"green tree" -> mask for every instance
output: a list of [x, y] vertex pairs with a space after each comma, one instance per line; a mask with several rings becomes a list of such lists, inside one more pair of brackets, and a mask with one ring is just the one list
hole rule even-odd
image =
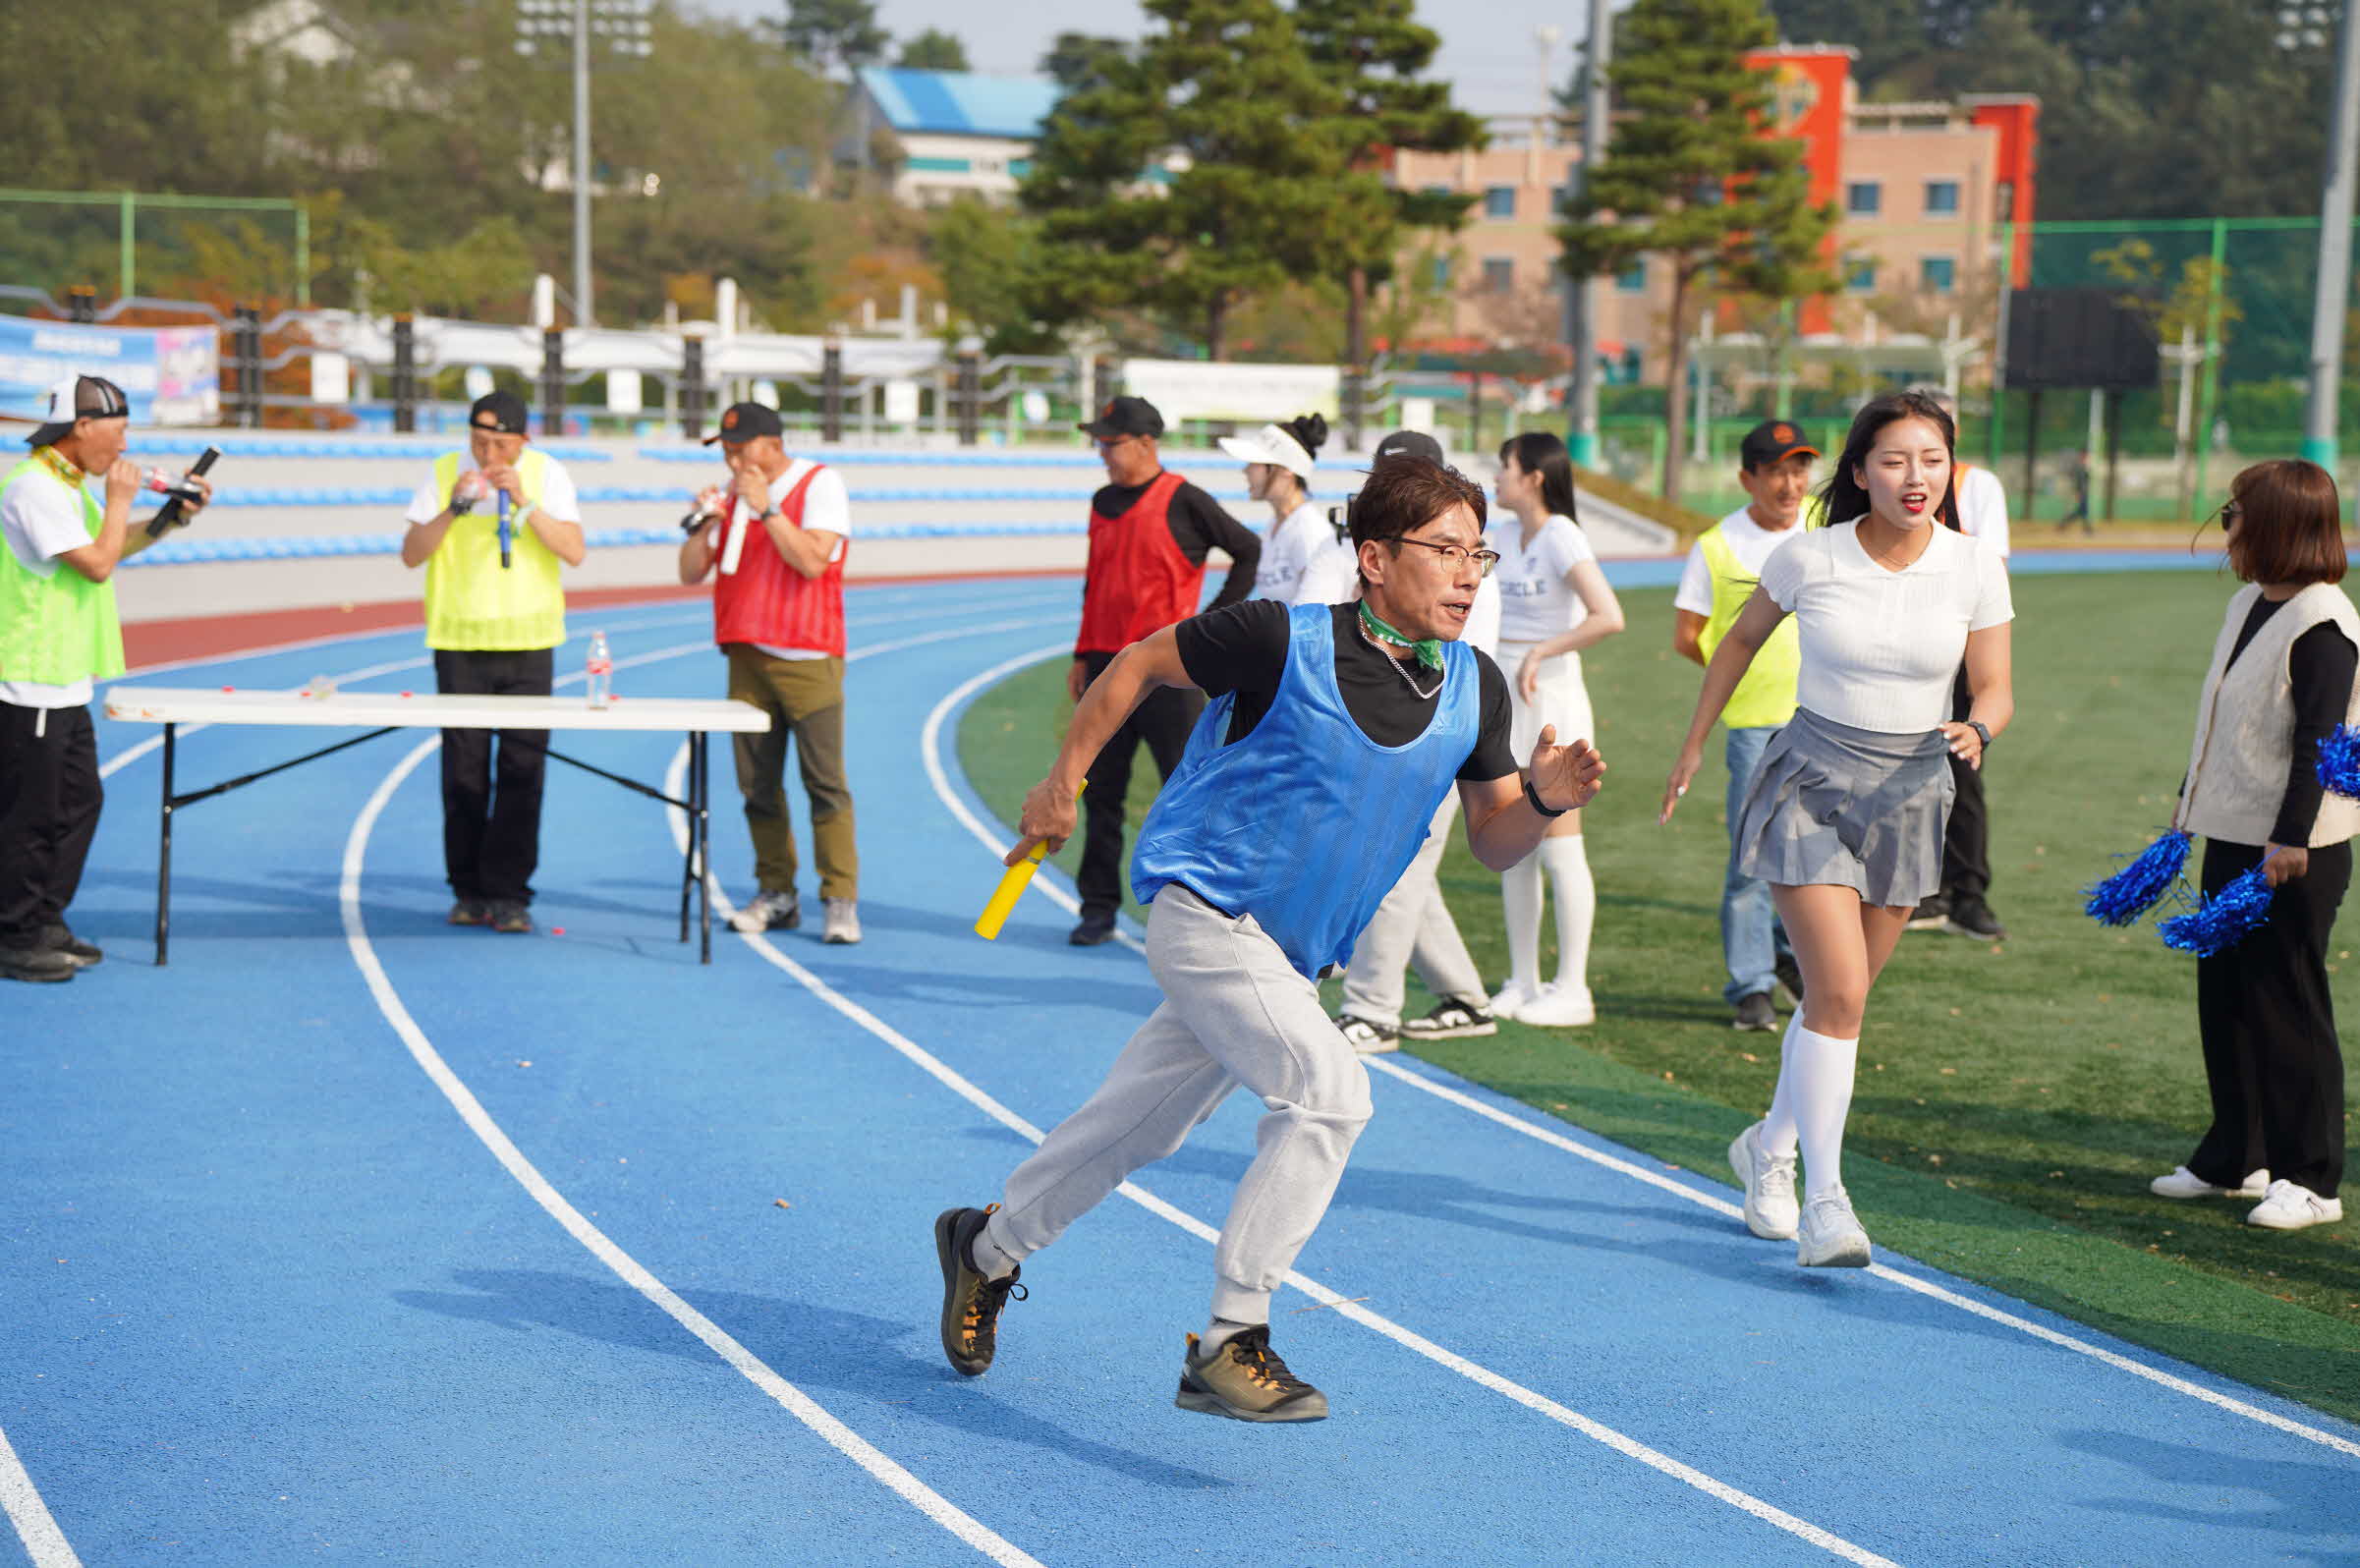
[[1832, 207], [1811, 203], [1800, 144], [1764, 132], [1770, 97], [1768, 79], [1746, 66], [1745, 54], [1774, 42], [1774, 29], [1753, 0], [1638, 0], [1619, 22], [1609, 81], [1620, 109], [1601, 166], [1590, 173], [1558, 230], [1564, 270], [1578, 279], [1620, 272], [1639, 256], [1654, 255], [1669, 270], [1667, 433], [1662, 494], [1678, 501], [1687, 409], [1688, 337], [1702, 294], [1710, 289], [1784, 300], [1826, 290], [1832, 283], [1817, 265], [1818, 252], [1836, 219]]
[[1379, 192], [1373, 200], [1362, 193], [1359, 201], [1377, 210], [1378, 219], [1339, 235], [1346, 314], [1344, 353], [1348, 364], [1364, 371], [1369, 362], [1367, 322], [1371, 284], [1386, 282], [1414, 231], [1444, 235], [1458, 230], [1475, 198], [1473, 195], [1413, 191], [1385, 185], [1380, 172], [1391, 151], [1449, 152], [1482, 147], [1487, 140], [1481, 120], [1453, 106], [1447, 82], [1421, 80], [1438, 47], [1439, 35], [1415, 21], [1415, 0], [1295, 0], [1295, 25], [1312, 61], [1344, 95], [1333, 123], [1322, 132], [1340, 145], [1353, 178], [1375, 182]]
[[932, 28], [928, 28], [902, 42], [895, 62], [898, 68], [950, 72], [966, 72], [971, 69], [963, 42], [957, 35]]
[[1359, 234], [1389, 220], [1390, 199], [1375, 177], [1349, 171], [1351, 148], [1334, 133], [1344, 94], [1312, 64], [1287, 13], [1273, 0], [1145, 0], [1147, 13], [1159, 24], [1133, 56], [1101, 58], [1093, 77], [1061, 100], [1037, 144], [1022, 200], [1042, 219], [1041, 264], [1036, 292], [1045, 320], [1071, 320], [1141, 305], [1184, 324], [1216, 360], [1227, 348], [1227, 313], [1244, 297], [1276, 289], [1293, 277], [1338, 277]]
[[926, 254], [941, 281], [957, 336], [972, 331], [982, 336], [990, 355], [1051, 353], [1057, 348], [1057, 335], [1037, 318], [1035, 281], [1040, 273], [1040, 218], [971, 197], [957, 200], [932, 215], [926, 242]]
[[822, 72], [840, 69], [851, 72], [883, 59], [892, 36], [876, 22], [876, 7], [871, 0], [788, 0], [784, 21], [777, 26], [780, 37], [787, 49]]
[[1060, 31], [1040, 63], [1040, 70], [1068, 91], [1083, 86], [1094, 79], [1106, 61], [1126, 58], [1131, 46], [1126, 40], [1072, 31]]

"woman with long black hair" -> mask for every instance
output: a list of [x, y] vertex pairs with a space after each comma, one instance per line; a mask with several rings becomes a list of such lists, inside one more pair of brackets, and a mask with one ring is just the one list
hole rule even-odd
[[[1871, 1247], [1841, 1182], [1842, 1143], [1867, 997], [1919, 901], [1939, 885], [1954, 755], [1974, 766], [2013, 714], [2009, 631], [2012, 609], [2004, 564], [1985, 543], [1956, 531], [1953, 422], [1925, 393], [1881, 396], [1859, 411], [1824, 494], [1830, 527], [1799, 534], [1767, 558], [1759, 587], [1710, 661], [1687, 738], [1667, 783], [1660, 819], [1667, 821], [1700, 768], [1707, 737], [1758, 649], [1786, 614], [1797, 617], [1801, 654], [1797, 714], [1770, 743], [1744, 803], [1734, 844], [1743, 869], [1768, 881], [1804, 975], [1805, 998], [1785, 1031], [1777, 1088], [1769, 1114], [1732, 1142], [1729, 1158], [1745, 1186], [1746, 1224], [1765, 1239], [1795, 1238], [1803, 1266], [1866, 1266]], [[1974, 701], [1967, 720], [1946, 723], [1952, 679], [1963, 658]], [[1794, 1195], [1797, 1144], [1808, 1185], [1799, 1205]]]

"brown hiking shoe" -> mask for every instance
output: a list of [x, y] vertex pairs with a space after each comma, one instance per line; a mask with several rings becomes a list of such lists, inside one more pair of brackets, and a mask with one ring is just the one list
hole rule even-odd
[[1268, 1344], [1269, 1326], [1259, 1323], [1223, 1343], [1209, 1358], [1199, 1359], [1199, 1336], [1188, 1334], [1188, 1350], [1175, 1403], [1179, 1408], [1250, 1422], [1278, 1423], [1323, 1420], [1329, 1413], [1325, 1395], [1294, 1375]]
[[944, 1283], [944, 1297], [940, 1322], [941, 1344], [952, 1367], [967, 1376], [979, 1375], [989, 1368], [995, 1355], [997, 1316], [1012, 1293], [1021, 1301], [1028, 1295], [1018, 1281], [1019, 1269], [1000, 1280], [990, 1280], [973, 1265], [973, 1244], [996, 1204], [982, 1209], [967, 1207], [947, 1209], [936, 1218], [934, 1232]]

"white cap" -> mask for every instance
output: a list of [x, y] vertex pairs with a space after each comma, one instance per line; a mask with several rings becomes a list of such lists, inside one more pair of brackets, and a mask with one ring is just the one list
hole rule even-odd
[[1314, 472], [1315, 461], [1311, 453], [1283, 426], [1271, 422], [1250, 437], [1221, 437], [1217, 443], [1222, 451], [1241, 462], [1281, 467], [1307, 481]]

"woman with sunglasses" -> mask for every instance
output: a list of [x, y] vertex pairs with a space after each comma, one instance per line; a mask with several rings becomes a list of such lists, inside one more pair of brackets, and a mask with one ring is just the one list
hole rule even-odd
[[[1582, 673], [1580, 652], [1623, 629], [1623, 614], [1578, 523], [1571, 461], [1563, 442], [1551, 433], [1526, 432], [1503, 442], [1494, 495], [1509, 515], [1492, 521], [1486, 540], [1502, 557], [1497, 571], [1501, 607], [1497, 661], [1508, 678], [1513, 708], [1513, 745], [1522, 755], [1547, 724], [1561, 737], [1596, 740], [1596, 727]], [[1586, 1026], [1597, 1017], [1586, 975], [1597, 897], [1577, 812], [1553, 821], [1537, 852], [1502, 875], [1502, 895], [1512, 975], [1489, 1004], [1494, 1015], [1543, 1026]], [[1544, 871], [1555, 897], [1558, 961], [1554, 980], [1544, 983], [1539, 973]]]
[[[2009, 633], [2012, 609], [2004, 563], [1985, 540], [1956, 532], [1953, 423], [1939, 403], [1922, 392], [1879, 397], [1860, 411], [1823, 495], [1831, 526], [1798, 535], [1768, 556], [1756, 590], [1713, 655], [1685, 743], [1668, 781], [1659, 819], [1667, 821], [1701, 766], [1706, 739], [1757, 652], [1788, 613], [1798, 620], [1800, 654], [1796, 714], [1769, 744], [1744, 802], [1733, 840], [1740, 870], [1767, 880], [1803, 973], [1805, 995], [1782, 1039], [1780, 1073], [1770, 1113], [1732, 1142], [1729, 1158], [1745, 1186], [1745, 1223], [1764, 1239], [1795, 1238], [1801, 1266], [1866, 1266], [1871, 1248], [1841, 1182], [1841, 1148], [1867, 997], [1920, 900], [1938, 885], [1953, 785], [1949, 756], [1975, 766], [2013, 713]], [[1949, 723], [1951, 682], [1963, 659], [1974, 700], [1969, 718]], [[1793, 1194], [1798, 1142], [1808, 1185], [1800, 1206]]]
[[2174, 826], [2207, 838], [2200, 882], [2208, 897], [2259, 863], [2274, 892], [2268, 923], [2197, 967], [2198, 1021], [2213, 1121], [2186, 1163], [2150, 1184], [2159, 1197], [2259, 1199], [2247, 1221], [2264, 1228], [2294, 1229], [2342, 1219], [2338, 1190], [2344, 1148], [2343, 1076], [2327, 968], [2332, 926], [2352, 871], [2351, 838], [2360, 833], [2360, 803], [2324, 793], [2316, 770], [2320, 742], [2339, 724], [2360, 723], [2360, 616], [2338, 586], [2347, 566], [2336, 486], [2327, 471], [2309, 462], [2282, 460], [2254, 465], [2237, 476], [2221, 513], [2229, 566], [2247, 586], [2231, 598], [2198, 703], [2195, 735]]

